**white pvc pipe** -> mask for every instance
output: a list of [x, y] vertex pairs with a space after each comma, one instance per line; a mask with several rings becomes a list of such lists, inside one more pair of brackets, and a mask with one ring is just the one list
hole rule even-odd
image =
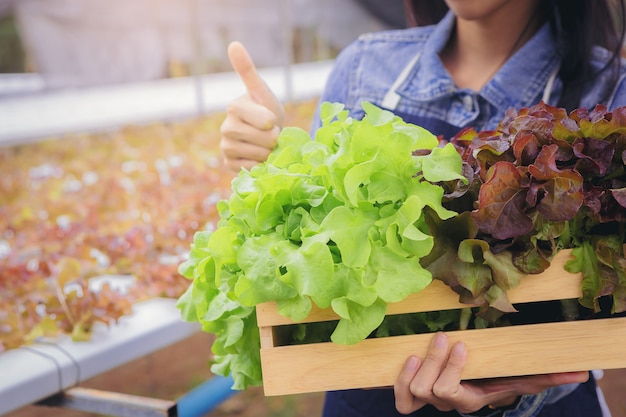
[[73, 342], [67, 338], [55, 343], [46, 344], [38, 343], [0, 353], [0, 415], [7, 413], [55, 394], [80, 382], [161, 349], [186, 338], [201, 330], [197, 324], [183, 322], [179, 310], [175, 307], [176, 299], [155, 298], [139, 303], [134, 306], [132, 315], [120, 319], [119, 323], [108, 327], [96, 327], [90, 341], [86, 342]]

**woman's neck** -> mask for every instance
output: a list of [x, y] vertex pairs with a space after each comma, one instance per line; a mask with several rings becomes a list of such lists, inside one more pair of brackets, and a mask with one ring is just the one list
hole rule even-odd
[[[536, 12], [536, 7], [528, 7], [524, 10], [513, 11], [509, 9], [501, 10], [480, 18], [465, 18], [457, 16], [455, 28], [446, 46], [439, 56], [459, 88], [467, 88], [478, 91], [488, 82], [509, 58], [535, 34], [543, 21]], [[509, 3], [515, 4], [518, 0]]]

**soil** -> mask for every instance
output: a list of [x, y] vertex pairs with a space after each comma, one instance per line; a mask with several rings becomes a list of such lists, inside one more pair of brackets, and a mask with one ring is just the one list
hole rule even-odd
[[[80, 386], [168, 400], [175, 400], [198, 385], [208, 380], [213, 376], [209, 370], [207, 361], [213, 336], [203, 333], [198, 333], [185, 340], [84, 382]], [[311, 417], [320, 416], [323, 402], [323, 393], [318, 393], [278, 397], [265, 397], [261, 387], [240, 392], [230, 397], [204, 417]], [[600, 383], [609, 406], [614, 417], [626, 417], [626, 369], [606, 370]], [[31, 405], [9, 414], [4, 417], [96, 417], [98, 414], [48, 407]]]

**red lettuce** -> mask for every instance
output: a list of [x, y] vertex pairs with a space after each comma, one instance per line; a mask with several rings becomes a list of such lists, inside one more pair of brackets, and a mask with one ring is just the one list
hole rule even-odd
[[[583, 296], [580, 301], [582, 305], [597, 311], [599, 297], [612, 295], [614, 312], [626, 312], [626, 261], [623, 248], [625, 237], [623, 224], [626, 219], [626, 107], [610, 111], [601, 104], [592, 109], [577, 109], [568, 114], [565, 110], [541, 103], [533, 107], [509, 111], [496, 130], [478, 132], [468, 127], [451, 140], [462, 156], [470, 185], [465, 185], [462, 191], [449, 184], [449, 205], [458, 211], [470, 214], [430, 225], [438, 229], [435, 250], [426, 260], [434, 276], [444, 280], [466, 300], [481, 301], [502, 311], [511, 311], [503, 290], [494, 297], [488, 296], [497, 292], [494, 286], [506, 291], [513, 283], [496, 279], [497, 270], [487, 260], [505, 253], [521, 273], [540, 273], [548, 267], [554, 254], [561, 249], [572, 248], [575, 259], [565, 266], [569, 271], [583, 273]], [[461, 252], [469, 243], [476, 257], [464, 259], [465, 267], [453, 268], [454, 274], [446, 275], [445, 266], [460, 262]], [[454, 224], [456, 239], [438, 239], [451, 229], [446, 223]], [[476, 240], [486, 242], [488, 246], [476, 244]], [[459, 222], [475, 223], [460, 227]], [[459, 237], [458, 230], [468, 232]]]

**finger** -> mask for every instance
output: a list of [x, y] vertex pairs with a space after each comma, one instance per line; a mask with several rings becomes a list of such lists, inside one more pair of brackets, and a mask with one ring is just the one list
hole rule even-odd
[[446, 401], [457, 402], [462, 395], [464, 391], [461, 381], [462, 372], [466, 362], [467, 352], [464, 343], [458, 342], [453, 345], [446, 364], [433, 387], [433, 392], [435, 396]]
[[461, 380], [463, 370], [465, 366], [467, 358], [467, 350], [464, 343], [460, 342], [456, 342], [452, 347], [449, 354], [448, 359], [439, 377], [433, 387], [433, 393], [439, 403], [445, 404], [445, 406], [465, 413], [469, 413], [481, 408], [484, 404], [484, 398], [475, 391], [467, 388]]
[[516, 390], [522, 393], [535, 393], [540, 392], [548, 388], [555, 386], [574, 383], [582, 383], [587, 381], [589, 377], [589, 371], [582, 371], [580, 372], [574, 372], [558, 373], [538, 375], [533, 375], [526, 377], [520, 377], [510, 378], [510, 383], [514, 386]]
[[227, 114], [229, 118], [240, 121], [260, 130], [269, 130], [276, 126], [276, 115], [268, 108], [253, 101], [247, 96], [242, 96], [230, 102], [227, 107]]
[[433, 394], [432, 390], [435, 382], [438, 378], [445, 364], [448, 354], [448, 343], [447, 336], [443, 333], [439, 332], [435, 334], [423, 363], [419, 370], [419, 377], [414, 379], [411, 385], [411, 390], [415, 396], [428, 402], [433, 399]]
[[411, 384], [421, 364], [420, 359], [414, 356], [410, 356], [407, 360], [404, 365], [394, 384], [394, 392], [396, 409], [402, 414], [409, 414], [424, 406], [426, 403], [416, 398], [411, 391]]
[[271, 149], [244, 142], [239, 142], [227, 140], [223, 140], [221, 144], [221, 151], [226, 160], [252, 160], [258, 163], [266, 160], [270, 153]]
[[222, 134], [221, 146], [231, 146], [235, 147], [239, 146], [239, 142], [243, 142], [271, 150], [276, 146], [277, 140], [281, 130], [276, 126], [270, 130], [259, 130], [247, 124], [229, 118], [225, 119], [220, 128], [221, 136]]
[[239, 42], [231, 42], [227, 50], [230, 62], [234, 70], [239, 76], [244, 84], [249, 95], [254, 101], [271, 109], [275, 108], [275, 96], [264, 81], [259, 75], [252, 59], [243, 45]]
[[520, 396], [518, 395], [533, 394], [541, 392], [548, 388], [560, 385], [575, 383], [583, 383], [589, 378], [589, 374], [586, 370], [579, 372], [573, 372], [526, 376], [520, 377], [510, 377], [468, 381], [467, 386], [479, 393], [489, 396], [489, 402], [493, 402], [511, 395]]

